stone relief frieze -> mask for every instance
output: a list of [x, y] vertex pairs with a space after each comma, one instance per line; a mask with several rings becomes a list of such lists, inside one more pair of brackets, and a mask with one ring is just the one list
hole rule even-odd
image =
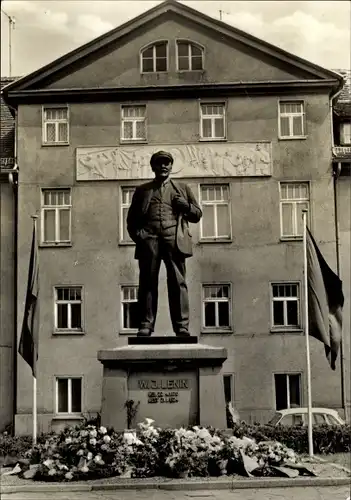
[[272, 172], [271, 142], [258, 142], [256, 143], [226, 143], [174, 145], [125, 145], [113, 147], [80, 147], [76, 149], [76, 170], [77, 180], [110, 180], [149, 179], [153, 177], [150, 165], [151, 154], [159, 150], [165, 150], [171, 153], [174, 159], [172, 177], [217, 177], [240, 176], [270, 176]]

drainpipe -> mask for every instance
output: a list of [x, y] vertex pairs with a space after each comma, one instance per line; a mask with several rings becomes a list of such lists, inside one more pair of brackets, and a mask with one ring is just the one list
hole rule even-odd
[[18, 306], [17, 302], [18, 298], [18, 254], [17, 250], [18, 246], [18, 182], [17, 145], [18, 134], [17, 131], [18, 118], [17, 109], [7, 103], [8, 107], [13, 110], [15, 116], [14, 139], [14, 161], [15, 163], [13, 171], [9, 175], [9, 181], [13, 188], [14, 196], [14, 292], [13, 296], [14, 306], [14, 330], [13, 353], [13, 405], [12, 409], [13, 413], [12, 432], [15, 433], [15, 416], [17, 412], [17, 333], [17, 329], [18, 321], [17, 317], [18, 311]]

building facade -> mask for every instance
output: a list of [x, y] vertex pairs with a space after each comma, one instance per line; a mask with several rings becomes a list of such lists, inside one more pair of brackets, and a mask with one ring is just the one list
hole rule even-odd
[[[0, 109], [1, 113], [0, 126], [0, 207], [1, 227], [0, 250], [0, 381], [0, 432], [11, 425], [13, 421], [15, 390], [15, 366], [16, 362], [15, 347], [16, 332], [15, 327], [16, 301], [15, 297], [16, 291], [15, 284], [16, 278], [15, 274], [16, 220], [16, 190], [15, 185], [17, 176], [15, 165], [15, 121], [8, 107], [1, 96]], [[1, 78], [1, 88], [13, 82], [15, 78]]]
[[[31, 238], [31, 215], [39, 215], [40, 239], [40, 317], [38, 379], [38, 430], [54, 429], [83, 415], [100, 413], [102, 366], [97, 360], [97, 350], [127, 343], [127, 336], [136, 334], [136, 304], [138, 273], [133, 246], [126, 231], [126, 216], [135, 186], [152, 177], [149, 161], [152, 153], [163, 148], [174, 156], [173, 176], [187, 181], [201, 204], [204, 219], [192, 228], [195, 255], [187, 262], [191, 331], [202, 343], [225, 346], [229, 352], [223, 370], [226, 399], [231, 400], [244, 420], [266, 422], [277, 408], [306, 405], [306, 374], [303, 297], [302, 209], [309, 209], [309, 225], [330, 267], [336, 268], [335, 213], [331, 159], [331, 98], [343, 86], [342, 76], [307, 62], [174, 1], [170, 0], [9, 86], [4, 97], [16, 109], [18, 141], [18, 282], [17, 321], [21, 325]], [[313, 405], [341, 408], [340, 363], [335, 373], [329, 369], [322, 344], [311, 338]], [[16, 433], [30, 433], [32, 400], [30, 368], [18, 357]], [[165, 273], [162, 268], [156, 335], [171, 335], [167, 300]]]

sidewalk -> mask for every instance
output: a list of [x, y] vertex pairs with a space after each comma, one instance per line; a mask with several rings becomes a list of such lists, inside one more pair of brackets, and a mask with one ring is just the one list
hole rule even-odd
[[201, 478], [173, 479], [163, 478], [127, 479], [116, 477], [97, 480], [70, 482], [45, 482], [21, 479], [16, 476], [1, 475], [1, 494], [27, 492], [82, 492], [132, 490], [193, 491], [233, 490], [240, 489], [277, 488], [311, 487], [334, 486], [350, 485], [350, 471], [339, 465], [318, 461], [305, 464], [315, 473], [317, 477], [280, 478], [244, 478], [240, 476], [226, 476], [218, 478]]

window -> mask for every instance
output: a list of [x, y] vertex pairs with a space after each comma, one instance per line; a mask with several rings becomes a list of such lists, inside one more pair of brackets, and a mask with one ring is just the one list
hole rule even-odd
[[121, 135], [121, 139], [125, 141], [144, 140], [146, 139], [146, 106], [122, 106], [122, 116]]
[[275, 386], [276, 408], [278, 410], [297, 407], [301, 407], [301, 374], [274, 374]]
[[122, 291], [122, 316], [122, 330], [134, 330], [138, 329], [138, 286], [122, 286], [121, 293]]
[[300, 305], [299, 290], [299, 283], [282, 283], [280, 284], [272, 284], [272, 328], [298, 328], [300, 325], [299, 303]]
[[351, 143], [351, 122], [347, 123], [345, 123], [341, 124], [341, 141], [340, 141], [342, 145], [350, 145]]
[[200, 135], [201, 139], [214, 140], [221, 139], [225, 139], [225, 105], [222, 103], [214, 103], [212, 104], [209, 103], [205, 104], [201, 104], [200, 109]]
[[200, 225], [201, 239], [218, 240], [231, 240], [231, 223], [229, 197], [229, 185], [223, 185], [217, 184], [215, 185], [204, 185], [200, 186], [200, 201], [203, 213]]
[[141, 55], [141, 73], [158, 72], [167, 71], [167, 65], [168, 67], [167, 58], [167, 54], [168, 46], [167, 42], [158, 42], [142, 50]]
[[224, 285], [203, 285], [203, 324], [204, 328], [219, 330], [228, 330], [231, 326], [230, 314], [231, 306], [231, 300], [230, 287], [229, 283]]
[[42, 189], [42, 225], [41, 230], [42, 242], [45, 243], [52, 244], [69, 243], [71, 239], [71, 194], [70, 189]]
[[121, 197], [122, 203], [121, 201], [120, 222], [120, 240], [125, 243], [133, 243], [133, 242], [128, 233], [127, 228], [127, 216], [129, 208], [131, 204], [132, 199], [135, 189], [134, 187], [126, 187], [122, 189]]
[[178, 41], [177, 44], [177, 62], [179, 71], [188, 71], [203, 70], [203, 49], [196, 44], [184, 41]]
[[73, 332], [75, 331], [82, 332], [82, 287], [55, 287], [55, 331], [66, 331]]
[[301, 239], [303, 236], [303, 226], [302, 211], [305, 209], [309, 210], [309, 201], [310, 197], [309, 192], [309, 183], [299, 183], [280, 183], [280, 214], [281, 234], [281, 238], [294, 239]]
[[77, 377], [56, 377], [56, 414], [76, 414], [82, 412], [82, 379]]
[[69, 135], [68, 108], [66, 107], [43, 107], [43, 144], [67, 144]]
[[297, 138], [305, 136], [304, 115], [304, 103], [300, 101], [287, 101], [279, 103], [279, 136], [282, 138]]

